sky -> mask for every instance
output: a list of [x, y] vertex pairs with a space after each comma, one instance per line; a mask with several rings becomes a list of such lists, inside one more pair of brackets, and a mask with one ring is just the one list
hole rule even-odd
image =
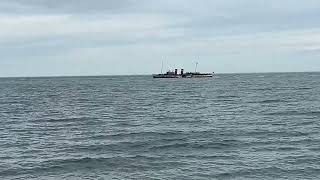
[[31, 76], [65, 76], [151, 74], [160, 73], [162, 61], [165, 69], [183, 68], [187, 71], [193, 71], [196, 62], [198, 62], [198, 70], [202, 72], [231, 73], [320, 71], [320, 0], [178, 0], [0, 0], [0, 77]]

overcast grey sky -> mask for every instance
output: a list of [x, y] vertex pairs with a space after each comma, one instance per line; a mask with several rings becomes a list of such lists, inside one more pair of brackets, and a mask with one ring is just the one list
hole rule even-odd
[[41, 76], [64, 75], [103, 75], [126, 74], [150, 74], [160, 72], [162, 59], [166, 68], [182, 67], [190, 71], [194, 69], [195, 61], [199, 62], [198, 70], [203, 71], [223, 73], [242, 72], [305, 71], [320, 71], [320, 0], [189, 0], [0, 0], [0, 76]]

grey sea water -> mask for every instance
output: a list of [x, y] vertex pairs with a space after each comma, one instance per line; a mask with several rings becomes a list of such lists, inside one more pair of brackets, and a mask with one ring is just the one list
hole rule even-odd
[[320, 73], [271, 73], [269, 74], [222, 74], [210, 79], [154, 79], [150, 76], [63, 77], [51, 78], [0, 78], [0, 179], [320, 179]]

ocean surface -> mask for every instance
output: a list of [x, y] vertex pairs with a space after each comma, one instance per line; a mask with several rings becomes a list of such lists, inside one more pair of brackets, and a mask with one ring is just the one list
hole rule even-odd
[[150, 76], [62, 77], [42, 78], [0, 78], [0, 179], [158, 179], [320, 179], [320, 73], [267, 73], [265, 74], [217, 74], [214, 78], [204, 79], [154, 79]]

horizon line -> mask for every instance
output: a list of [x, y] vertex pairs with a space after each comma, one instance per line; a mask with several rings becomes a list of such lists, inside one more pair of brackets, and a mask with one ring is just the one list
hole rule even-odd
[[[96, 75], [48, 75], [30, 76], [0, 76], [0, 78], [54, 78], [73, 77], [105, 77], [110, 76], [108, 77], [117, 76], [150, 76], [154, 74], [108, 74], [98, 74]], [[214, 74], [260, 74], [285, 73], [320, 73], [320, 69], [319, 71], [282, 71], [264, 72], [224, 72], [218, 73], [214, 72]]]

